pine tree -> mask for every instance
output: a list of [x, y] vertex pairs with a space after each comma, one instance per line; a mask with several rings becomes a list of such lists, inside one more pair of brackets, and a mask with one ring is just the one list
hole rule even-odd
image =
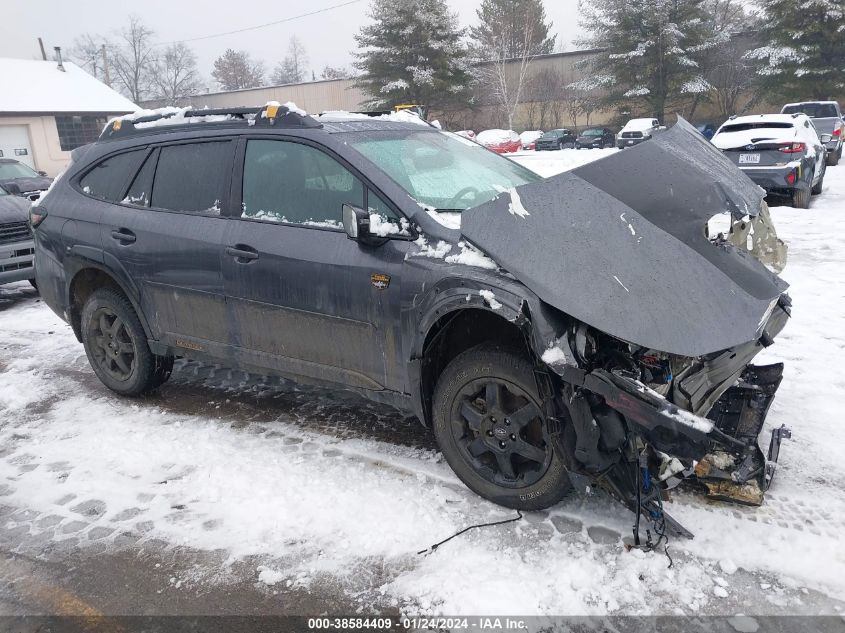
[[717, 33], [712, 18], [706, 13], [704, 0], [585, 0], [581, 5], [583, 18], [581, 25], [590, 35], [578, 43], [586, 47], [607, 49], [590, 61], [589, 77], [572, 86], [584, 92], [599, 91], [604, 106], [626, 105], [633, 113], [647, 114], [663, 121], [667, 107], [677, 105], [695, 95], [710, 92], [713, 88], [706, 80], [700, 63], [705, 53], [730, 36], [726, 33]]
[[[494, 55], [502, 55], [508, 59], [520, 58], [526, 50], [532, 56], [551, 53], [554, 49], [555, 35], [550, 36], [551, 23], [547, 23], [543, 0], [484, 0], [476, 13], [479, 21], [478, 25], [470, 28], [470, 35], [474, 42], [477, 57], [481, 59], [492, 59]], [[524, 41], [526, 33], [530, 34], [528, 42]]]
[[841, 0], [803, 0], [800, 4], [787, 0], [757, 0], [764, 14], [761, 40], [769, 44], [749, 52], [745, 57], [762, 62], [758, 72], [764, 89], [788, 99], [826, 99], [838, 97], [845, 93], [845, 2]]
[[470, 81], [466, 48], [461, 42], [463, 31], [458, 27], [457, 16], [449, 11], [445, 0], [372, 0], [369, 16], [374, 22], [363, 27], [355, 38], [360, 50], [356, 55], [355, 67], [361, 72], [356, 84], [372, 97], [369, 107], [383, 108], [403, 103], [413, 103], [436, 107], [445, 107], [465, 99]]

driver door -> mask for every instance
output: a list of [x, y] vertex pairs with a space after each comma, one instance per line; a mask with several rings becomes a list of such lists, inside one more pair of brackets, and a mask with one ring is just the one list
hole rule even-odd
[[345, 165], [319, 147], [294, 140], [242, 138], [237, 159], [242, 214], [228, 223], [222, 268], [230, 322], [236, 324], [230, 342], [243, 360], [283, 372], [371, 390], [401, 390], [400, 286], [404, 258], [409, 246], [407, 239], [391, 239], [371, 247], [348, 239], [342, 227], [342, 204], [349, 203], [397, 221], [400, 216]]

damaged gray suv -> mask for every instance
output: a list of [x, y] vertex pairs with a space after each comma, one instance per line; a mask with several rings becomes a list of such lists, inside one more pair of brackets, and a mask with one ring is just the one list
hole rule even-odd
[[[134, 397], [167, 381], [175, 357], [187, 357], [359, 392], [413, 414], [433, 430], [448, 464], [471, 490], [503, 506], [534, 511], [557, 503], [574, 487], [600, 485], [660, 530], [689, 534], [662, 510], [663, 491], [686, 479], [699, 482], [711, 496], [759, 505], [770, 482], [785, 428], [775, 430], [765, 455], [757, 440], [781, 377], [782, 366], [749, 364], [783, 328], [791, 311], [785, 283], [754, 256], [784, 250], [771, 231], [762, 191], [684, 121], [645, 144], [547, 180], [463, 138], [421, 124], [346, 115], [312, 117], [274, 103], [262, 108], [168, 112], [113, 120], [96, 143], [73, 151], [73, 163], [33, 210], [38, 285], [45, 303], [71, 324], [101, 382], [118, 393]], [[720, 213], [733, 216], [732, 231], [708, 237], [707, 220]]]

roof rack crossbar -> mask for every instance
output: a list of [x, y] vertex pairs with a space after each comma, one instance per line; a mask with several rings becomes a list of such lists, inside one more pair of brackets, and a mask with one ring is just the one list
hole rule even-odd
[[[273, 126], [278, 123], [284, 127], [322, 127], [322, 124], [307, 115], [303, 116], [293, 112], [286, 106], [273, 103], [269, 103], [263, 106], [204, 109], [189, 109], [166, 112], [159, 112], [134, 118], [123, 118], [113, 120], [103, 131], [99, 139], [123, 137], [136, 133], [144, 132], [148, 126], [136, 127], [137, 125], [173, 118], [177, 116], [181, 119], [196, 118], [211, 116], [230, 116], [229, 122], [245, 121], [250, 125], [268, 125]], [[176, 121], [173, 126], [181, 125], [182, 121]]]

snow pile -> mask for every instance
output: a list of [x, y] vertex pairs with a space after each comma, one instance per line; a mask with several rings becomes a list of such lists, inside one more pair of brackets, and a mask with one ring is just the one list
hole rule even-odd
[[654, 119], [648, 118], [640, 118], [638, 119], [632, 119], [628, 121], [622, 129], [621, 132], [638, 131], [646, 131], [654, 127], [653, 123]]
[[370, 213], [369, 217], [370, 221], [370, 234], [382, 237], [386, 237], [392, 235], [399, 235], [406, 236], [410, 235], [409, 230], [410, 225], [406, 218], [401, 218], [399, 222], [391, 221], [380, 214]]
[[530, 131], [525, 131], [519, 134], [519, 138], [523, 146], [536, 142], [544, 133], [542, 130], [528, 130]]
[[446, 256], [445, 260], [447, 263], [460, 264], [488, 269], [497, 269], [498, 267], [494, 261], [474, 246], [464, 241], [459, 241], [457, 246], [461, 249], [460, 253]]
[[337, 110], [335, 111], [324, 111], [316, 118], [334, 121], [362, 121], [366, 120], [387, 121], [403, 123], [410, 123], [422, 125], [428, 127], [432, 127], [432, 124], [430, 124], [415, 113], [406, 110], [373, 116], [364, 113], [360, 113]]
[[269, 101], [264, 105], [265, 110], [262, 114], [262, 116], [266, 117], [266, 108], [272, 106], [285, 108], [289, 111], [303, 117], [307, 116], [307, 112], [297, 106], [294, 102], [290, 101], [286, 102], [282, 104], [277, 101]]
[[424, 236], [420, 236], [414, 243], [419, 247], [419, 251], [415, 253], [409, 253], [407, 257], [416, 256], [438, 259], [442, 259], [451, 251], [452, 247], [447, 241], [438, 241], [436, 245], [432, 246], [428, 243]]
[[566, 364], [567, 356], [563, 349], [558, 345], [554, 345], [546, 349], [541, 356], [541, 360], [545, 363], [549, 365]]

